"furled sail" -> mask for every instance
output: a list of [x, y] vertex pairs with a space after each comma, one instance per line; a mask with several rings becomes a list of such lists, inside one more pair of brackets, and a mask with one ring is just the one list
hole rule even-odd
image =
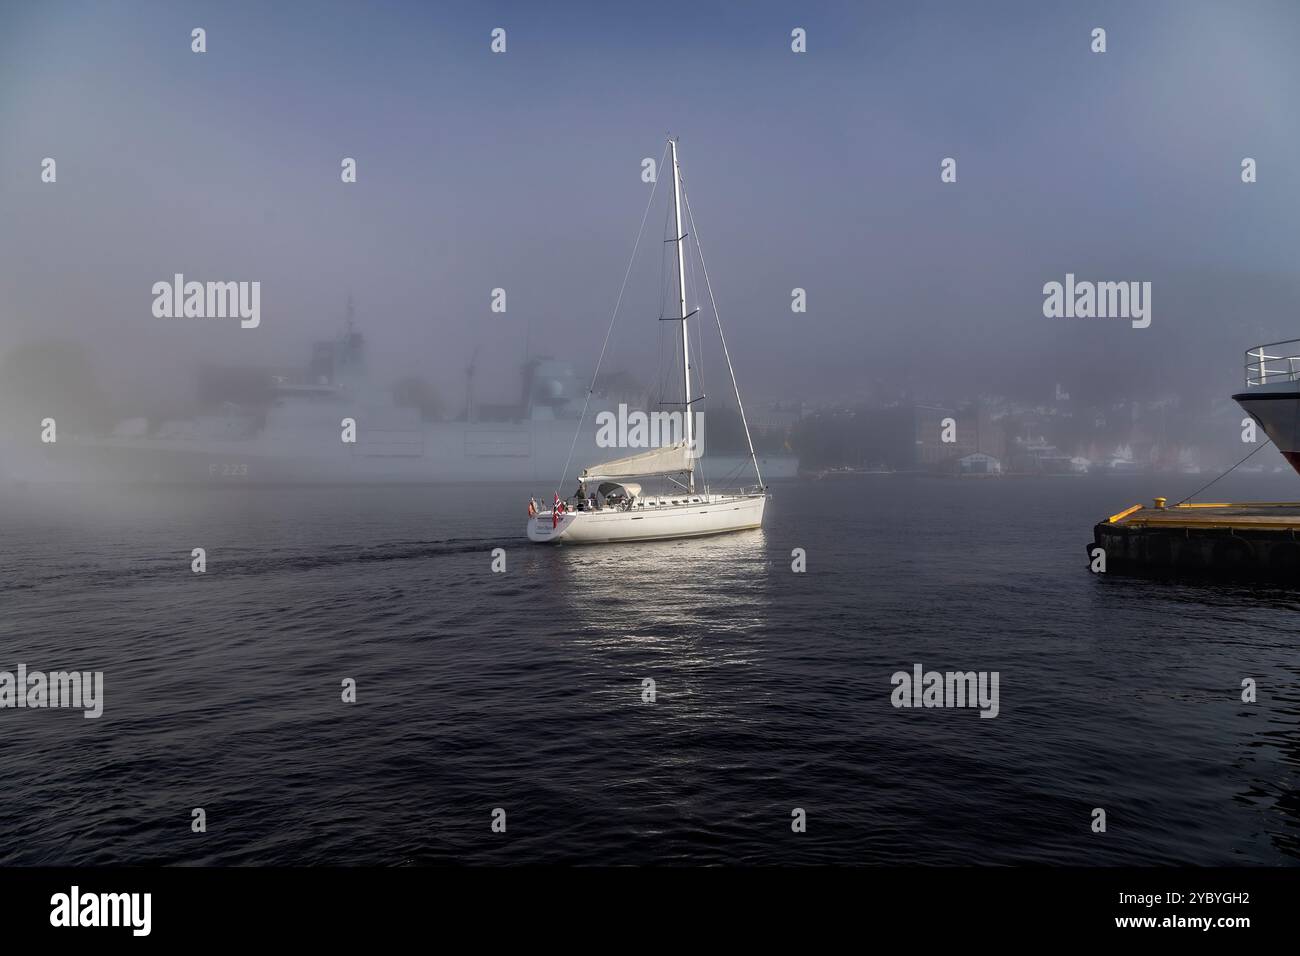
[[580, 476], [582, 481], [587, 481], [658, 475], [693, 471], [694, 460], [685, 441], [652, 449], [635, 455], [587, 467]]

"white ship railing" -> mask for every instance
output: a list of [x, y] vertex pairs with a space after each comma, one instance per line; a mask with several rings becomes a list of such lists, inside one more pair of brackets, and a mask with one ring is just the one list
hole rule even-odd
[[1294, 339], [1257, 346], [1245, 352], [1245, 375], [1247, 387], [1286, 382], [1300, 381], [1300, 339]]

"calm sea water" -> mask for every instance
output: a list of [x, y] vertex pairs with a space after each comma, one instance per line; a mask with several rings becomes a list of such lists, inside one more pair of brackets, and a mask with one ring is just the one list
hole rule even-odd
[[[1300, 590], [1143, 581], [1088, 573], [1083, 548], [1097, 519], [1159, 493], [1176, 499], [1201, 483], [1196, 478], [934, 480], [881, 477], [776, 485], [765, 530], [690, 542], [560, 549], [530, 546], [523, 537], [523, 487], [219, 489], [8, 489], [0, 493], [0, 668], [104, 670], [106, 711], [98, 721], [74, 711], [0, 710], [0, 864], [839, 863], [1292, 864], [1300, 855]], [[893, 709], [890, 676], [919, 662], [926, 669], [999, 671], [1001, 712]], [[1293, 476], [1226, 481], [1234, 497], [1299, 498]], [[207, 549], [207, 573], [190, 572], [193, 547]], [[1258, 703], [1239, 700], [1244, 677], [1258, 681]], [[1107, 833], [1090, 832], [1092, 808], [1107, 810]], [[190, 832], [193, 807], [206, 809], [207, 833]], [[791, 549], [806, 549], [807, 573], [791, 572]], [[507, 833], [490, 832], [494, 807], [507, 810]], [[790, 831], [793, 807], [807, 811], [807, 833]], [[343, 679], [357, 680], [357, 703], [340, 701]], [[506, 549], [507, 572], [491, 572], [494, 547]], [[656, 681], [657, 702], [642, 703], [643, 679]]]

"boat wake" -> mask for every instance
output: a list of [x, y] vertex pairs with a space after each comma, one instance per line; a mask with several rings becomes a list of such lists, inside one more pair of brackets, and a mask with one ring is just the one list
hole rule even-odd
[[[435, 541], [400, 542], [373, 546], [331, 546], [318, 550], [278, 549], [272, 552], [237, 549], [227, 550], [213, 549], [208, 552], [206, 573], [194, 576], [210, 579], [256, 576], [274, 577], [281, 574], [393, 562], [428, 560], [480, 551], [486, 556], [500, 541], [486, 538], [453, 538]], [[73, 581], [80, 587], [95, 589], [120, 587], [124, 584], [153, 583], [191, 574], [188, 556], [129, 560], [110, 566], [85, 563], [65, 566], [58, 573], [46, 573], [23, 580], [11, 575], [6, 590], [38, 591], [63, 588]]]

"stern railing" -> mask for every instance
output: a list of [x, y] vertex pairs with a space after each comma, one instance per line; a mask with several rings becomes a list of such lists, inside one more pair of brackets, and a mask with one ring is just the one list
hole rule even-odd
[[1300, 338], [1255, 346], [1245, 352], [1245, 372], [1246, 388], [1284, 382], [1294, 382], [1300, 380]]

